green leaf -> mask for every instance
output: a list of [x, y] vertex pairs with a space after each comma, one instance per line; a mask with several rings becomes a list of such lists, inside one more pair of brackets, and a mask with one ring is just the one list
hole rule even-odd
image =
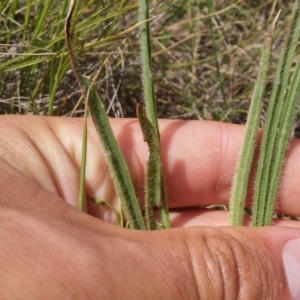
[[267, 81], [267, 77], [270, 63], [273, 32], [277, 18], [272, 25], [267, 35], [263, 48], [258, 75], [254, 89], [250, 107], [249, 109], [244, 138], [238, 160], [232, 186], [232, 192], [230, 202], [230, 207], [229, 224], [232, 226], [241, 226], [243, 222], [244, 209], [247, 192], [249, 177], [253, 159], [259, 125], [261, 111], [262, 109], [263, 97]]
[[141, 229], [145, 229], [145, 225], [138, 201], [132, 182], [127, 165], [126, 164], [109, 123], [108, 117], [97, 92], [91, 81], [84, 77], [82, 80], [84, 90], [88, 97], [88, 104], [90, 112], [103, 148], [106, 160], [107, 161], [117, 194], [122, 205], [122, 208], [131, 228]]
[[156, 223], [153, 214], [153, 205], [160, 205], [161, 191], [160, 187], [162, 175], [162, 166], [160, 154], [160, 147], [158, 139], [154, 129], [152, 125], [148, 119], [142, 107], [138, 104], [136, 108], [137, 114], [138, 119], [143, 133], [144, 139], [147, 143], [149, 148], [149, 156], [147, 162], [147, 166], [145, 180], [145, 207], [146, 225], [148, 230], [156, 230]]

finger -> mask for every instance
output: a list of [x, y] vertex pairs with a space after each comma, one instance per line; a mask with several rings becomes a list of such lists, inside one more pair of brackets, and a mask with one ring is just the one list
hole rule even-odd
[[[82, 121], [69, 123], [69, 130], [66, 130], [66, 136], [58, 138], [56, 130], [59, 132], [60, 123], [64, 127], [64, 118], [60, 121], [56, 118], [51, 118], [28, 116], [0, 116], [0, 157], [16, 170], [32, 181], [38, 183], [39, 186], [48, 191], [63, 198], [68, 202], [75, 206], [78, 198], [79, 178], [80, 167], [77, 163], [80, 159], [80, 154], [81, 150], [80, 143], [80, 125]], [[67, 152], [60, 138], [68, 140], [74, 138], [76, 141], [76, 146]], [[79, 124], [72, 133], [73, 126]]]
[[[189, 207], [217, 204], [228, 204], [230, 196], [232, 180], [244, 132], [244, 126], [217, 122], [197, 121], [180, 121], [160, 120], [160, 125], [162, 144], [162, 152], [167, 191], [170, 208]], [[142, 141], [139, 126], [134, 120], [127, 120], [117, 119], [112, 122], [115, 131], [132, 173], [135, 184], [141, 198], [143, 194], [143, 174], [148, 153], [148, 149]], [[300, 216], [300, 186], [297, 181], [300, 176], [300, 140], [293, 140], [289, 148], [278, 195], [278, 201], [276, 207], [277, 211], [286, 214]], [[253, 185], [258, 151], [256, 151], [254, 164], [251, 173], [246, 206], [250, 207], [253, 194]]]
[[[169, 204], [172, 208], [217, 204], [227, 204], [230, 196], [230, 188], [236, 162], [244, 130], [244, 126], [214, 122], [192, 121], [174, 121], [160, 120], [160, 126], [162, 141], [162, 152]], [[42, 184], [42, 186], [58, 194], [72, 204], [76, 205], [79, 181], [79, 172], [81, 161], [82, 120], [65, 118], [41, 118], [31, 117], [1, 117], [1, 138], [4, 145], [0, 151], [1, 156], [6, 158], [17, 168]], [[147, 146], [143, 141], [138, 123], [132, 119], [115, 119], [111, 122], [131, 172], [134, 184], [139, 197], [143, 199], [143, 177], [148, 151]], [[90, 123], [89, 132], [86, 190], [89, 196], [98, 197], [111, 203], [116, 202], [116, 197], [110, 177], [94, 127]], [[300, 187], [297, 181], [299, 170], [300, 145], [298, 140], [293, 140], [289, 149], [278, 196], [277, 210], [282, 213], [300, 216], [300, 202], [297, 201], [300, 194]], [[102, 218], [107, 215], [107, 211], [92, 205], [92, 213]], [[250, 207], [253, 178], [250, 183], [247, 205]], [[36, 159], [32, 165], [32, 157]]]
[[[147, 233], [119, 230], [120, 237], [116, 239], [110, 239], [111, 247], [106, 255], [101, 253], [103, 257], [113, 256], [118, 268], [105, 268], [107, 277], [112, 278], [110, 282], [115, 295], [121, 295], [126, 299], [146, 298], [153, 299], [272, 299], [298, 299], [300, 291], [298, 282], [300, 257], [297, 250], [300, 244], [300, 231], [295, 229], [279, 227], [259, 228], [239, 228], [235, 227], [201, 228], [191, 228], [167, 230]], [[103, 298], [112, 298], [111, 290], [102, 291]], [[118, 248], [122, 248], [122, 253], [114, 254]]]
[[[244, 126], [217, 122], [160, 120], [160, 127], [162, 143], [162, 154], [168, 199], [170, 208], [218, 204], [228, 204], [231, 190], [231, 184], [238, 154], [244, 132]], [[115, 133], [131, 172], [135, 187], [140, 199], [143, 199], [144, 189], [143, 175], [148, 154], [147, 146], [144, 142], [138, 122], [132, 119], [112, 119], [112, 125]], [[284, 168], [283, 177], [278, 195], [277, 211], [286, 214], [300, 216], [300, 203], [298, 199], [300, 195], [300, 186], [297, 182], [297, 178], [300, 178], [300, 162], [297, 158], [300, 154], [300, 144], [299, 140], [293, 140], [287, 155], [287, 162]], [[111, 202], [115, 202], [115, 196], [112, 192], [112, 183], [106, 180], [106, 189], [103, 185], [103, 179], [109, 177], [108, 173], [99, 157], [93, 153], [92, 163], [88, 163], [91, 176], [86, 178], [89, 185], [88, 193], [96, 195]], [[252, 169], [246, 206], [250, 207], [251, 203], [255, 168]], [[105, 171], [102, 175], [94, 167], [101, 166]], [[63, 131], [65, 135], [69, 125], [66, 123]], [[97, 140], [92, 133], [93, 141]]]
[[[193, 228], [195, 236], [191, 239], [189, 252], [193, 258], [192, 263], [193, 273], [198, 275], [199, 280], [196, 280], [201, 300], [202, 299], [290, 299], [290, 297], [284, 276], [282, 264], [282, 252], [284, 245], [288, 240], [299, 236], [299, 230], [290, 230], [285, 228], [281, 230], [272, 229], [260, 230], [262, 229], [244, 228], [240, 229], [232, 228], [222, 228], [217, 232], [213, 229], [202, 230]], [[292, 283], [295, 283], [296, 278], [292, 278], [288, 274], [291, 285], [294, 285], [293, 295], [299, 295], [299, 286]], [[292, 272], [293, 267], [289, 266], [287, 272]], [[299, 239], [296, 243], [296, 248], [299, 247]], [[199, 244], [195, 243], [196, 239], [200, 241]], [[222, 277], [217, 275], [222, 273]]]
[[[228, 228], [192, 228], [185, 230], [164, 231], [160, 232], [160, 251], [155, 251], [150, 245], [149, 252], [153, 253], [158, 252], [160, 257], [151, 256], [157, 264], [150, 265], [156, 270], [169, 270], [165, 290], [171, 290], [176, 295], [175, 299], [275, 299], [291, 299], [285, 277], [282, 255], [284, 246], [290, 239], [299, 238], [299, 230], [283, 228], [267, 228], [263, 229], [245, 228]], [[299, 295], [299, 286], [294, 284], [297, 279], [289, 277], [290, 283], [294, 287], [293, 295]], [[293, 266], [289, 265], [287, 272], [293, 273]], [[157, 275], [157, 287], [164, 279], [159, 280]], [[299, 239], [294, 243], [299, 247]], [[166, 274], [164, 271], [159, 272], [155, 274]]]
[[[229, 213], [228, 211], [200, 208], [188, 208], [184, 209], [176, 209], [170, 211], [170, 217], [172, 228], [179, 227], [206, 226], [212, 226], [217, 227], [224, 226], [228, 226]], [[289, 218], [277, 218], [273, 220], [272, 225], [276, 226], [289, 227], [300, 228], [300, 222], [296, 220]], [[249, 226], [251, 222], [251, 218], [248, 214], [244, 219], [244, 226]]]

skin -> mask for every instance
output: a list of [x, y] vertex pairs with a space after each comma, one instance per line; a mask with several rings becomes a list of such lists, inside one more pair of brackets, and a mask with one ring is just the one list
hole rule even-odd
[[[213, 204], [228, 204], [233, 173], [244, 130], [243, 126], [201, 121], [160, 121], [163, 161], [173, 228], [169, 230], [146, 232], [119, 228], [114, 225], [114, 215], [110, 209], [86, 201], [85, 212], [76, 210], [81, 158], [82, 120], [78, 119], [25, 116], [0, 116], [0, 216], [1, 220], [0, 233], [1, 246], [0, 251], [0, 299], [286, 299], [290, 298], [282, 264], [281, 251], [286, 241], [300, 236], [299, 222], [288, 220], [275, 221], [274, 226], [265, 228], [227, 227], [228, 215], [227, 211], [213, 211], [194, 207]], [[114, 119], [111, 123], [127, 162], [142, 205], [143, 191], [143, 174], [148, 153], [137, 121], [132, 119]], [[86, 194], [116, 204], [116, 197], [94, 127], [89, 122], [87, 175], [86, 180]], [[299, 184], [295, 177], [299, 169], [300, 144], [295, 139], [289, 149], [278, 199], [277, 210], [282, 213], [300, 216]], [[250, 206], [251, 192], [250, 185], [248, 201]]]

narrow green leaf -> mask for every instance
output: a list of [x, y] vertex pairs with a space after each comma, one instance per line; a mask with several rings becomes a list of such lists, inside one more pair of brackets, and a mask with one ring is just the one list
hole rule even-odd
[[0, 15], [2, 15], [3, 11], [7, 9], [9, 4], [7, 3], [11, 0], [3, 0], [1, 4], [0, 2]]
[[43, 7], [43, 8], [40, 14], [38, 14], [38, 18], [35, 25], [34, 31], [34, 35], [33, 40], [37, 39], [42, 30], [43, 27], [46, 21], [48, 12], [49, 12], [50, 7], [52, 3], [52, 1], [48, 0], [49, 1], [44, 1], [41, 3], [41, 7]]
[[147, 142], [149, 149], [149, 156], [147, 162], [147, 166], [145, 180], [145, 209], [146, 225], [148, 230], [156, 230], [156, 224], [153, 213], [153, 205], [159, 205], [160, 201], [161, 193], [160, 186], [162, 174], [162, 166], [161, 162], [159, 141], [158, 140], [153, 127], [146, 115], [142, 107], [138, 104], [136, 108], [137, 114], [138, 119], [144, 136], [144, 141]]
[[138, 201], [127, 166], [121, 152], [109, 123], [108, 117], [97, 92], [90, 80], [86, 78], [82, 78], [83, 87], [86, 94], [89, 90], [89, 95], [88, 104], [92, 118], [99, 136], [111, 174], [119, 200], [121, 201], [123, 210], [126, 217], [130, 224], [130, 228], [145, 229], [145, 225]]
[[[275, 143], [281, 118], [286, 117], [282, 115], [282, 110], [284, 109], [286, 94], [292, 62], [295, 51], [299, 38], [300, 19], [299, 0], [295, 4], [292, 22], [283, 47], [281, 53], [279, 62], [277, 68], [266, 121], [261, 146], [257, 172], [255, 183], [255, 190], [253, 207], [252, 226], [263, 226], [266, 210], [273, 210], [273, 207], [268, 207], [267, 204], [268, 200], [267, 199], [270, 192], [270, 178], [273, 156], [278, 149]], [[275, 199], [268, 201], [274, 203]], [[275, 192], [276, 194], [277, 189], [276, 187]]]
[[80, 174], [79, 194], [78, 209], [82, 211], [83, 209], [84, 200], [85, 194], [85, 181], [86, 169], [87, 141], [87, 118], [85, 114], [83, 130], [82, 150], [82, 157], [81, 162], [82, 160]]
[[85, 77], [82, 77], [81, 73], [78, 71], [76, 59], [73, 51], [72, 40], [73, 35], [71, 30], [72, 26], [72, 18], [77, 2], [76, 0], [71, 0], [65, 23], [65, 32], [66, 44], [72, 67], [77, 81], [80, 87], [82, 94], [86, 100], [97, 132], [104, 151], [105, 156], [117, 194], [122, 205], [123, 210], [131, 228], [141, 229], [145, 229], [145, 225], [138, 201], [132, 182], [129, 171], [116, 140], [109, 122], [108, 117], [92, 81]]
[[163, 174], [162, 173], [160, 189], [161, 191], [161, 200], [159, 208], [160, 215], [162, 226], [165, 229], [170, 228], [171, 226], [170, 220], [168, 207], [167, 200], [167, 196], [165, 187]]
[[[222, 95], [223, 101], [226, 106], [228, 106], [225, 94], [223, 82], [218, 59], [218, 48], [214, 32], [213, 25], [212, 17], [210, 17], [210, 34], [212, 42], [213, 49], [214, 53], [213, 54], [215, 62], [216, 68], [216, 74], [218, 79], [219, 85], [220, 90]], [[211, 14], [212, 14], [213, 10], [213, 5], [212, 0], [207, 0], [208, 13]]]
[[158, 137], [159, 133], [157, 119], [156, 105], [154, 93], [152, 74], [151, 67], [151, 46], [150, 29], [149, 22], [144, 22], [149, 19], [149, 13], [148, 0], [139, 0], [139, 22], [141, 22], [140, 29], [140, 40], [141, 54], [142, 76], [142, 80], [144, 89], [145, 103], [147, 116], [153, 127]]
[[[37, 65], [38, 63], [47, 62], [50, 58], [49, 56], [39, 57], [35, 57], [33, 61], [30, 57], [23, 56], [25, 57], [20, 56], [16, 58], [18, 59], [12, 59], [4, 62], [0, 64], [0, 72], [6, 72], [19, 69], [25, 68], [31, 66]], [[15, 61], [19, 61], [19, 63], [14, 65], [10, 65]]]
[[[149, 9], [148, 0], [139, 0], [139, 22], [141, 23], [140, 28], [140, 39], [141, 55], [142, 77], [143, 86], [144, 90], [145, 104], [147, 118], [151, 123], [156, 135], [160, 146], [160, 137], [157, 118], [157, 114], [155, 97], [154, 93], [152, 73], [151, 66], [151, 47], [150, 28], [148, 20], [149, 20]], [[170, 228], [170, 223], [168, 210], [167, 203], [167, 197], [165, 189], [163, 174], [162, 174], [160, 184], [161, 197], [160, 202], [160, 209], [161, 221], [164, 228]], [[152, 189], [157, 189], [157, 187], [148, 187]]]
[[282, 119], [282, 123], [281, 127], [278, 132], [277, 142], [275, 147], [274, 156], [272, 162], [272, 167], [270, 177], [270, 186], [267, 199], [266, 208], [264, 219], [263, 226], [267, 226], [271, 225], [272, 219], [275, 203], [281, 172], [283, 165], [285, 152], [288, 144], [292, 129], [295, 118], [297, 104], [299, 99], [300, 91], [300, 60], [299, 60], [294, 74], [292, 80], [286, 100], [286, 107], [283, 113]]
[[89, 197], [88, 198], [88, 199], [99, 205], [106, 206], [110, 208], [114, 213], [116, 217], [116, 224], [121, 227], [123, 227], [123, 225], [122, 214], [112, 205], [107, 202], [97, 198]]
[[229, 224], [232, 226], [241, 226], [243, 222], [244, 209], [251, 166], [252, 166], [253, 157], [256, 144], [256, 141], [263, 101], [263, 96], [265, 89], [270, 62], [273, 30], [274, 30], [276, 19], [272, 25], [267, 35], [263, 48], [258, 75], [254, 89], [248, 116], [244, 138], [238, 160], [232, 186], [232, 193], [230, 201], [230, 207]]

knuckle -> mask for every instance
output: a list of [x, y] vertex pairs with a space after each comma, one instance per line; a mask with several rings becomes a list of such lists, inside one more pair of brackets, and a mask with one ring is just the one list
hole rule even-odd
[[197, 287], [199, 299], [269, 299], [276, 299], [276, 291], [280, 281], [274, 282], [269, 275], [275, 273], [276, 263], [271, 260], [264, 247], [259, 248], [244, 237], [240, 236], [236, 237], [225, 234], [223, 230], [214, 228], [204, 232], [204, 234], [198, 235], [198, 246], [195, 247], [194, 239], [187, 242], [190, 254], [190, 258], [189, 267], [191, 271]]

